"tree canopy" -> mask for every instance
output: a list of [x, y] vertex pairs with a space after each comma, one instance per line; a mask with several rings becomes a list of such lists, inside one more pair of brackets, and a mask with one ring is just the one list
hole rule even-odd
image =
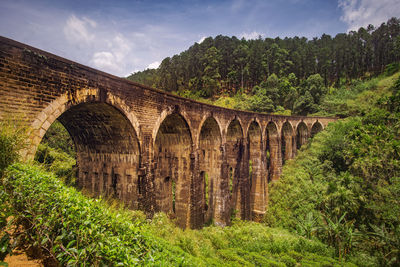
[[[181, 92], [189, 90], [195, 95], [208, 98], [218, 96], [222, 94], [235, 94], [242, 89], [245, 92], [251, 92], [254, 86], [265, 88], [267, 97], [274, 102], [274, 110], [281, 106], [294, 112], [303, 114], [315, 111], [314, 105], [319, 103], [322, 97], [327, 92], [325, 88], [333, 85], [339, 86], [346, 82], [356, 78], [381, 73], [388, 64], [400, 61], [400, 19], [392, 18], [375, 29], [373, 25], [346, 33], [339, 33], [335, 37], [325, 34], [318, 38], [308, 39], [304, 37], [268, 38], [251, 40], [241, 39], [219, 35], [214, 38], [208, 37], [203, 42], [194, 44], [187, 50], [170, 58], [165, 58], [158, 69], [148, 70], [132, 74], [128, 79], [170, 92]], [[268, 102], [265, 98], [255, 102]], [[253, 92], [261, 94], [258, 89]]]

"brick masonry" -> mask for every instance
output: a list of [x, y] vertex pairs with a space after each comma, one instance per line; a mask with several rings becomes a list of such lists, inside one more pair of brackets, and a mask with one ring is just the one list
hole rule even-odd
[[174, 218], [179, 226], [197, 228], [211, 220], [220, 225], [228, 225], [233, 213], [240, 218], [259, 221], [265, 213], [268, 202], [268, 183], [279, 179], [283, 162], [295, 156], [297, 150], [312, 136], [327, 126], [335, 118], [270, 115], [226, 109], [182, 98], [99, 71], [0, 36], [0, 120], [17, 120], [29, 127], [29, 148], [24, 153], [25, 158], [33, 158], [37, 147], [50, 125], [57, 119], [65, 126], [74, 141], [77, 153], [78, 177], [77, 186], [88, 190], [96, 194], [111, 195], [122, 200], [129, 208], [145, 210], [150, 216], [155, 212], [164, 211]]

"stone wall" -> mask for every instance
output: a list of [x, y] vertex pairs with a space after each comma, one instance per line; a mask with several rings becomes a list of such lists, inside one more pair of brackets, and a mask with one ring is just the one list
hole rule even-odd
[[335, 120], [334, 118], [270, 115], [226, 109], [182, 98], [99, 71], [0, 36], [0, 120], [19, 120], [30, 128], [29, 140], [30, 146], [24, 153], [25, 158], [33, 158], [38, 145], [49, 127], [57, 119], [65, 126], [74, 141], [77, 153], [78, 175], [78, 186], [96, 194], [111, 195], [120, 199], [133, 209], [142, 209], [150, 215], [162, 210], [175, 219], [180, 227], [198, 228], [211, 220], [220, 225], [228, 225], [233, 214], [243, 219], [260, 220], [265, 212], [268, 201], [268, 182], [278, 179], [284, 162], [295, 156], [296, 152], [309, 138]]

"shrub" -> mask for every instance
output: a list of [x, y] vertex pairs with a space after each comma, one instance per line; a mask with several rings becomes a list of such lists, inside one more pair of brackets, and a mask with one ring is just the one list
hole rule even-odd
[[57, 120], [53, 122], [53, 123], [49, 128], [43, 138], [41, 143], [46, 144], [50, 147], [58, 151], [62, 151], [68, 154], [71, 158], [75, 158], [75, 145], [71, 137], [68, 132], [62, 124]]
[[2, 176], [4, 171], [7, 167], [7, 166], [11, 164], [19, 159], [19, 153], [22, 149], [26, 147], [25, 141], [26, 139], [26, 128], [21, 126], [14, 121], [0, 121], [0, 177]]
[[[325, 131], [318, 134], [309, 143], [307, 149], [301, 149], [296, 158], [285, 165], [279, 181], [271, 185], [269, 207], [265, 220], [269, 225], [285, 227], [308, 237], [316, 237], [335, 248], [337, 257], [352, 257], [357, 262], [378, 262], [382, 265], [400, 265], [400, 252], [399, 248], [400, 232], [400, 134], [400, 115], [397, 108], [400, 104], [400, 98], [397, 94], [400, 82], [398, 78], [391, 89], [393, 95], [379, 99], [376, 105], [369, 105], [369, 111], [362, 116], [339, 121], [327, 127]], [[382, 86], [388, 82], [385, 78], [379, 81], [368, 82], [367, 87]], [[381, 92], [389, 92], [387, 88], [381, 88]], [[367, 90], [365, 95], [374, 93]], [[370, 257], [366, 260], [365, 251]]]
[[8, 170], [7, 176], [4, 178], [3, 185], [15, 214], [16, 223], [24, 226], [24, 238], [31, 244], [38, 246], [49, 255], [64, 265], [77, 265], [83, 262], [88, 265], [112, 264], [117, 265], [134, 265], [151, 261], [152, 247], [140, 232], [142, 221], [132, 221], [128, 214], [120, 214], [105, 207], [101, 200], [89, 200], [72, 188], [65, 187], [54, 175], [46, 173], [38, 167], [20, 164], [14, 164]]
[[[0, 182], [7, 166], [18, 160], [20, 156], [19, 153], [25, 147], [26, 133], [26, 128], [19, 125], [18, 121], [8, 121], [0, 121]], [[12, 214], [12, 209], [10, 209], [7, 195], [4, 191], [0, 190], [0, 265], [6, 256], [12, 252], [12, 246], [10, 236], [8, 232], [9, 229], [7, 220]]]
[[47, 143], [43, 142], [39, 146], [35, 155], [35, 161], [42, 163], [45, 168], [49, 171], [53, 173], [60, 178], [68, 185], [75, 185], [76, 171], [76, 160], [69, 154], [65, 152], [58, 149], [51, 148]]

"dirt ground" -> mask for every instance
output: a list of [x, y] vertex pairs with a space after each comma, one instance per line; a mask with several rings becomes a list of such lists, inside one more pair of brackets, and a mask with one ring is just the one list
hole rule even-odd
[[41, 261], [39, 260], [29, 259], [27, 255], [22, 251], [14, 250], [12, 256], [8, 256], [5, 258], [5, 262], [9, 264], [7, 265], [10, 267], [42, 267], [45, 265], [41, 264]]
[[[10, 267], [42, 267], [44, 266], [39, 259], [31, 259], [23, 250], [16, 248], [13, 251], [12, 256], [8, 255], [4, 260], [8, 265]], [[7, 232], [11, 235], [14, 230], [14, 226], [11, 230], [10, 228]], [[8, 223], [13, 218], [11, 217], [7, 218]]]

